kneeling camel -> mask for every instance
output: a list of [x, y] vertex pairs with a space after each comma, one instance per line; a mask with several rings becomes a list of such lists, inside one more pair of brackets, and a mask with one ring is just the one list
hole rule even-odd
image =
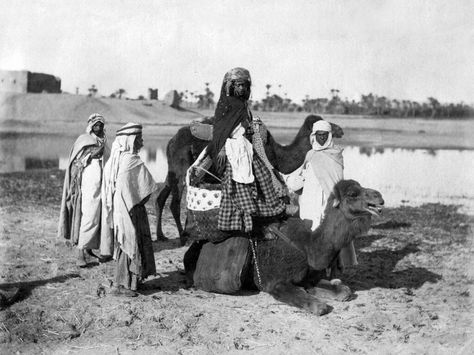
[[[246, 260], [246, 269], [252, 272], [241, 272], [240, 277], [240, 285], [252, 285], [262, 291], [269, 293], [277, 300], [309, 311], [321, 316], [329, 311], [330, 307], [324, 302], [328, 299], [347, 300], [352, 293], [347, 286], [332, 283], [323, 279], [325, 269], [334, 264], [341, 249], [346, 246], [355, 238], [367, 232], [370, 228], [372, 215], [380, 215], [384, 204], [382, 196], [378, 191], [362, 187], [359, 183], [353, 180], [343, 180], [336, 184], [328, 202], [324, 218], [320, 226], [313, 233], [303, 221], [297, 218], [290, 218], [280, 231], [285, 235], [275, 240], [261, 241], [255, 244], [247, 243], [253, 247], [255, 253], [253, 257]], [[185, 254], [184, 262], [187, 275], [196, 278], [193, 274], [199, 261], [201, 247], [198, 242], [194, 242]], [[222, 258], [222, 255], [211, 255], [210, 258]], [[212, 274], [214, 270], [204, 271]]]

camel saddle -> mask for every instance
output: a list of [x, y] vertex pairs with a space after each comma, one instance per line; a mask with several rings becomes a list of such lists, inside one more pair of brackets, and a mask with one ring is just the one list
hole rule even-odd
[[[207, 141], [211, 141], [213, 137], [213, 129], [214, 117], [205, 117], [203, 118], [192, 121], [189, 125], [191, 133], [194, 137], [198, 139]], [[252, 123], [253, 123], [254, 127], [257, 125], [260, 126], [258, 130], [263, 132], [265, 134], [262, 134], [263, 144], [265, 144], [266, 136], [266, 128], [263, 123], [259, 117], [255, 117]]]
[[210, 292], [215, 292], [227, 294], [231, 294], [236, 292], [242, 287], [242, 275], [248, 271], [244, 268], [248, 265], [249, 249], [249, 239], [244, 237], [232, 237], [221, 242], [217, 243], [208, 242], [202, 247], [193, 277], [194, 285], [198, 288]]
[[213, 134], [213, 126], [212, 124], [204, 123], [198, 121], [194, 121], [190, 123], [190, 130], [192, 135], [198, 139], [208, 141], [212, 140]]

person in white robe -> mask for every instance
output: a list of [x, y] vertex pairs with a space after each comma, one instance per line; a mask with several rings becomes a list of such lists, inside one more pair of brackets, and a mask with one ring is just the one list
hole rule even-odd
[[105, 224], [102, 235], [101, 253], [106, 255], [112, 252], [116, 263], [114, 287], [110, 294], [117, 296], [134, 297], [141, 283], [146, 277], [156, 274], [156, 270], [149, 223], [145, 205], [152, 193], [157, 189], [157, 185], [153, 178], [138, 154], [139, 150], [143, 147], [142, 126], [134, 123], [128, 123], [117, 131], [115, 140], [112, 145], [111, 156], [104, 169], [104, 185], [103, 189], [104, 207], [103, 211]]
[[[303, 171], [303, 189], [299, 199], [300, 211], [300, 218], [304, 220], [309, 220], [313, 231], [318, 227], [323, 219], [328, 199], [336, 183], [343, 179], [343, 171], [344, 167], [343, 156], [343, 149], [333, 144], [332, 131], [331, 125], [327, 121], [321, 120], [314, 123], [310, 137], [312, 148], [306, 155]], [[342, 270], [348, 266], [357, 265], [357, 259], [353, 243], [352, 241], [349, 245], [341, 250], [339, 260], [339, 265]]]
[[95, 255], [91, 250], [99, 248], [101, 224], [101, 191], [103, 166], [109, 155], [104, 127], [105, 119], [101, 114], [95, 113], [89, 116], [86, 132], [78, 137], [70, 151], [69, 160], [66, 168], [58, 229], [58, 237], [65, 239], [77, 248], [77, 266], [82, 267], [87, 266], [86, 253], [94, 257]]

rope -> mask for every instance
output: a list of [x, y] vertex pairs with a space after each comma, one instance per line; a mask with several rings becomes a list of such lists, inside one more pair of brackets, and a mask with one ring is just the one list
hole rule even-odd
[[222, 182], [222, 179], [219, 178], [215, 175], [211, 173], [211, 172], [200, 166], [195, 166], [196, 169], [199, 169], [203, 171], [213, 177], [220, 182]]
[[[207, 171], [206, 169], [209, 169], [212, 165], [212, 160], [209, 155], [205, 155], [205, 157], [195, 165], [193, 164], [195, 168], [199, 167], [200, 168], [196, 170], [195, 177], [200, 181]], [[205, 147], [205, 149], [203, 151], [207, 149]]]
[[278, 237], [280, 238], [292, 247], [304, 253], [305, 251], [303, 250], [294, 243], [291, 239], [287, 237], [287, 235], [278, 229], [270, 225], [268, 228], [270, 229], [270, 231]]
[[[256, 240], [250, 239], [250, 242], [253, 256], [254, 260], [254, 264], [257, 275], [259, 289], [263, 290], [262, 285], [261, 277], [259, 267], [258, 268], [257, 256], [255, 248], [256, 247], [258, 246]], [[255, 242], [255, 247], [254, 245]]]

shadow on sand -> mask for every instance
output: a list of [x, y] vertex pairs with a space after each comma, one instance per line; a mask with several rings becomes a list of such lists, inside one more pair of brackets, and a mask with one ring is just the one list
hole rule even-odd
[[151, 295], [158, 292], [168, 291], [169, 292], [175, 292], [181, 289], [186, 288], [190, 288], [186, 277], [183, 272], [177, 271], [171, 271], [173, 272], [160, 273], [161, 276], [159, 276], [151, 280], [144, 282], [140, 291], [141, 294], [146, 295]]
[[9, 299], [4, 300], [2, 303], [2, 308], [8, 307], [16, 302], [22, 301], [30, 296], [33, 289], [39, 286], [42, 286], [51, 283], [61, 283], [66, 281], [72, 278], [77, 278], [82, 277], [76, 273], [69, 273], [69, 274], [57, 276], [52, 278], [32, 281], [19, 282], [13, 283], [8, 283], [0, 284], [0, 292], [8, 294], [14, 291], [11, 290], [16, 290]]
[[[196, 296], [201, 298], [205, 295], [212, 298], [215, 293], [196, 289], [190, 285], [191, 283], [183, 272], [179, 271], [174, 271], [172, 272], [162, 273], [162, 276], [145, 282], [139, 292], [140, 294], [148, 296], [162, 292], [177, 292], [181, 289], [187, 289], [196, 294]], [[259, 291], [255, 289], [243, 289], [231, 295], [236, 296], [248, 296], [257, 294]]]
[[[394, 271], [397, 263], [408, 255], [416, 253], [420, 251], [417, 244], [411, 243], [398, 250], [383, 249], [368, 252], [358, 251], [358, 257], [359, 265], [351, 269], [345, 274], [341, 276], [342, 282], [354, 290], [367, 290], [378, 287], [392, 289], [402, 288], [417, 289], [427, 282], [434, 283], [441, 279], [441, 275], [432, 272], [424, 268], [418, 267], [409, 267], [403, 270], [398, 271]], [[356, 249], [359, 250], [370, 245], [373, 241], [383, 238], [385, 235], [372, 235], [359, 238], [356, 243]]]

